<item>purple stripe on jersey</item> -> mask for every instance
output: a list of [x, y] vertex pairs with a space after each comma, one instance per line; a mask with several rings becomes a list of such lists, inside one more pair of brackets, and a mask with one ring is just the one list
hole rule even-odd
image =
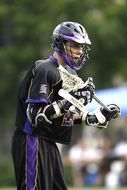
[[37, 99], [28, 98], [25, 102], [26, 103], [46, 103], [47, 104], [48, 103], [47, 99], [43, 98]]
[[30, 123], [28, 119], [27, 120], [24, 126], [23, 131], [24, 132], [27, 134], [31, 135], [33, 130]]
[[26, 157], [26, 190], [35, 190], [37, 177], [37, 163], [38, 155], [37, 157], [38, 153], [38, 138], [33, 136], [27, 136], [27, 140], [26, 144], [27, 148]]

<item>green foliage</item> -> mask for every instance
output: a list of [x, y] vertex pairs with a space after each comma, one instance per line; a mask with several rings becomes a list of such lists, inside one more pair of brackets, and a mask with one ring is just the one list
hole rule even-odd
[[127, 58], [127, 21], [126, 23], [127, 13], [126, 9], [127, 5], [127, 1], [125, 0], [117, 1], [119, 0], [109, 0], [105, 1], [99, 0], [93, 0], [91, 1], [87, 0], [83, 1], [75, 0], [52, 0], [35, 1], [29, 0], [23, 0], [19, 1], [15, 0], [1, 0], [0, 3], [0, 64], [1, 68], [0, 77], [0, 100], [1, 98], [0, 108], [1, 112], [0, 117], [0, 128], [12, 130], [14, 124], [16, 97], [17, 88], [24, 74], [29, 67], [35, 60], [48, 57], [52, 52], [50, 45], [51, 45], [51, 37], [54, 27], [60, 22], [68, 20], [79, 22], [84, 25], [92, 42], [90, 54], [90, 59], [87, 64], [79, 73], [84, 80], [89, 76], [93, 77], [97, 88], [109, 87], [114, 85], [114, 79], [117, 75], [125, 82], [127, 78], [127, 66], [126, 62]]
[[[25, 1], [26, 0], [18, 1], [14, 0], [10, 1], [0, 1], [0, 56], [2, 72], [0, 76], [1, 86], [0, 96], [5, 105], [1, 104], [1, 109], [4, 114], [8, 106], [12, 107], [15, 103], [16, 91], [23, 74], [27, 69], [36, 59], [47, 58], [51, 52], [51, 37], [54, 27], [60, 22], [66, 20], [70, 20], [79, 22], [85, 26], [92, 42], [89, 64], [80, 71], [81, 76], [86, 76], [85, 78], [90, 75], [94, 77], [97, 88], [112, 86], [112, 81], [115, 75], [119, 75], [126, 79], [127, 74], [126, 63], [127, 56], [126, 51], [126, 40], [127, 28], [126, 19], [127, 15], [126, 6], [126, 1], [122, 1], [123, 4], [118, 1], [113, 0], [111, 1], [102, 1], [98, 0], [90, 1], [86, 0], [81, 2], [77, 0], [68, 0], [60, 1], [56, 0], [52, 1], [45, 0], [36, 2], [31, 0]], [[11, 102], [7, 100], [9, 95]]]
[[0, 187], [7, 186], [14, 186], [15, 184], [14, 174], [12, 165], [12, 161], [9, 155], [8, 157], [6, 156], [7, 157], [3, 156], [5, 157], [0, 158]]
[[68, 185], [71, 186], [73, 185], [73, 180], [72, 167], [68, 165], [69, 166], [64, 166], [65, 173], [66, 179]]

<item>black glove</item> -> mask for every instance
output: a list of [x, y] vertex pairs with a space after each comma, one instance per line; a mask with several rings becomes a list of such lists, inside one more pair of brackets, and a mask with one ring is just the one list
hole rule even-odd
[[[71, 95], [82, 102], [82, 104], [86, 105], [90, 102], [92, 101], [93, 95], [95, 92], [95, 87], [93, 83], [92, 78], [88, 78], [86, 82], [85, 83], [85, 87], [81, 88], [77, 90], [73, 90], [69, 92]], [[72, 104], [66, 100], [65, 99], [57, 101], [57, 103], [62, 112], [63, 114], [64, 112], [69, 110], [70, 106], [72, 106]]]
[[114, 119], [120, 116], [120, 108], [115, 104], [110, 104], [106, 106], [108, 107], [110, 111], [109, 111], [105, 108], [104, 107], [100, 108], [101, 113], [103, 114], [106, 119], [106, 121], [111, 121], [109, 120]]
[[89, 91], [93, 94], [95, 94], [95, 85], [94, 85], [92, 77], [89, 77], [85, 83], [86, 83], [85, 89]]
[[[82, 104], [86, 105], [87, 103], [91, 101], [91, 97], [89, 91], [83, 91], [79, 90], [81, 91], [70, 91], [69, 93], [74, 97], [81, 102], [82, 102]], [[61, 99], [63, 100], [58, 100], [57, 103], [62, 113], [63, 113], [69, 110], [69, 109], [72, 105], [70, 102], [65, 99]]]
[[76, 90], [78, 91], [72, 92], [71, 91], [71, 95], [72, 95], [77, 99], [82, 99], [83, 100], [83, 104], [86, 105], [90, 102], [92, 101], [93, 96], [95, 93], [95, 84], [94, 86], [92, 78], [88, 78], [86, 82], [85, 81], [86, 85], [86, 86], [81, 89]]

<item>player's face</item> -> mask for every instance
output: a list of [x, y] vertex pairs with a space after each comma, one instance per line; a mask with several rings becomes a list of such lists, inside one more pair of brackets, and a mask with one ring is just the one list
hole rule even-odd
[[84, 44], [77, 43], [73, 41], [70, 41], [66, 42], [66, 46], [65, 44], [66, 50], [66, 54], [71, 57], [74, 61], [75, 62], [77, 62], [80, 57], [82, 54], [84, 50]]

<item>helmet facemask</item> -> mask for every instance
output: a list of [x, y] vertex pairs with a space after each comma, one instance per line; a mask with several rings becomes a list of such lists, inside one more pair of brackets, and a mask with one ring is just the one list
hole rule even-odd
[[81, 69], [81, 68], [85, 63], [88, 59], [89, 58], [88, 53], [88, 51], [91, 49], [87, 46], [89, 45], [81, 44], [80, 44], [76, 42], [72, 41], [68, 41], [63, 44], [64, 50], [62, 54], [63, 54], [63, 58], [64, 56], [66, 60], [65, 61], [71, 68], [77, 70]]

